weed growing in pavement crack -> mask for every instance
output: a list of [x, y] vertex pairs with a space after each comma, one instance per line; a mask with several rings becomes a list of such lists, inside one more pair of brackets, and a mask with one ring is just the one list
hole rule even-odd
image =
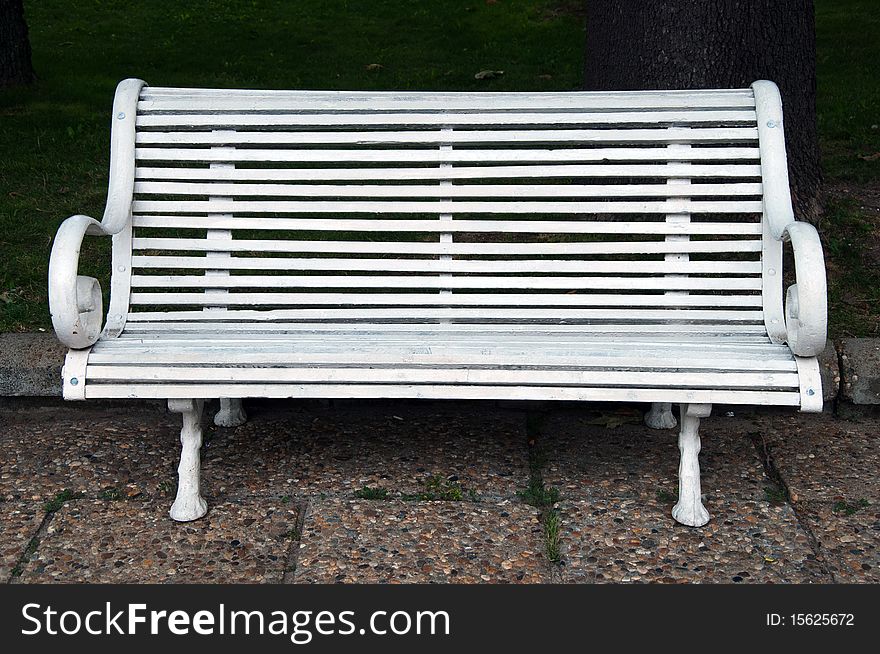
[[528, 414], [526, 421], [526, 429], [528, 441], [529, 463], [530, 474], [527, 488], [516, 492], [517, 496], [526, 503], [539, 509], [544, 541], [545, 556], [551, 564], [558, 565], [562, 563], [561, 548], [561, 520], [559, 511], [555, 506], [560, 500], [560, 490], [554, 487], [548, 487], [543, 480], [543, 469], [546, 463], [546, 455], [537, 443], [541, 433], [543, 416], [536, 414]]
[[20, 577], [23, 572], [24, 566], [36, 552], [40, 542], [38, 537], [34, 536], [28, 543], [24, 551], [15, 566], [11, 571], [11, 577]]
[[545, 542], [545, 553], [550, 563], [557, 564], [561, 563], [560, 542], [560, 517], [559, 512], [555, 509], [550, 509], [545, 512], [543, 520], [543, 531]]
[[356, 498], [367, 500], [387, 500], [391, 499], [389, 496], [388, 490], [383, 488], [372, 488], [368, 486], [365, 486], [361, 489], [354, 492]]
[[107, 501], [118, 501], [123, 499], [123, 494], [118, 488], [114, 487], [106, 487], [99, 495], [99, 499]]
[[81, 498], [83, 495], [80, 493], [75, 493], [67, 489], [66, 489], [56, 494], [56, 495], [50, 500], [45, 503], [43, 509], [48, 513], [54, 513], [61, 509], [64, 504], [68, 501]]
[[764, 488], [765, 501], [773, 505], [777, 505], [785, 503], [789, 500], [788, 494], [785, 489], [774, 486], [768, 486]]
[[862, 498], [854, 502], [841, 501], [836, 502], [832, 507], [832, 511], [839, 514], [841, 513], [847, 516], [850, 516], [867, 507], [871, 504], [866, 499]]

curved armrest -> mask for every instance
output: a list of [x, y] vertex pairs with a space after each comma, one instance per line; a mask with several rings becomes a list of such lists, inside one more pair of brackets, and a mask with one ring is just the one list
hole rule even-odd
[[49, 302], [53, 326], [60, 341], [71, 348], [77, 349], [91, 346], [99, 338], [103, 316], [103, 303], [100, 285], [96, 279], [78, 274], [79, 255], [84, 235], [111, 235], [119, 233], [129, 224], [134, 185], [136, 116], [138, 99], [145, 82], [138, 79], [126, 79], [118, 84], [114, 100], [111, 136], [109, 183], [106, 208], [101, 222], [84, 215], [75, 215], [62, 222], [52, 247], [49, 268]]
[[100, 336], [103, 315], [103, 300], [99, 282], [95, 278], [78, 275], [79, 256], [83, 238], [87, 234], [108, 234], [99, 221], [84, 215], [74, 215], [63, 222], [56, 235], [50, 256], [48, 286], [50, 311], [54, 329], [60, 341], [71, 348], [77, 349], [91, 346]]
[[791, 222], [782, 231], [782, 239], [789, 238], [794, 252], [796, 283], [787, 289], [785, 307], [785, 321], [787, 333], [787, 342], [794, 355], [807, 357], [816, 356], [825, 349], [827, 334], [827, 291], [825, 269], [822, 247], [817, 231], [811, 224], [803, 222]]

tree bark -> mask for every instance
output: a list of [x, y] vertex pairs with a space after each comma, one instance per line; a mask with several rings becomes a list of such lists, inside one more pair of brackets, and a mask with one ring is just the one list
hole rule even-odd
[[724, 88], [744, 88], [757, 79], [773, 80], [780, 87], [784, 108], [787, 150], [793, 203], [798, 217], [815, 222], [820, 211], [819, 196], [821, 179], [816, 118], [815, 41], [813, 0], [716, 0], [709, 2], [690, 0], [651, 0], [647, 2], [630, 2], [623, 0], [586, 0], [587, 40], [585, 64], [585, 89], [594, 90]]
[[0, 0], [0, 88], [21, 84], [31, 83], [34, 79], [34, 73], [31, 60], [31, 50], [28, 35], [28, 30], [24, 15], [23, 0]]

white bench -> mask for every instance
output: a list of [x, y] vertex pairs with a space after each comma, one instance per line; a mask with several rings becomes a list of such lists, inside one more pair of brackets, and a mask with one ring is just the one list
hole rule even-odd
[[[76, 215], [63, 222], [52, 249], [49, 284], [52, 319], [59, 339], [71, 348], [64, 367], [63, 394], [66, 399], [161, 398], [184, 417], [178, 491], [170, 515], [176, 520], [195, 520], [207, 512], [198, 488], [202, 405], [206, 399], [221, 398], [217, 424], [234, 425], [245, 420], [240, 398], [414, 398], [653, 402], [645, 421], [652, 427], [674, 427], [670, 403], [680, 403], [680, 496], [672, 515], [681, 523], [698, 527], [709, 519], [700, 494], [698, 424], [714, 403], [788, 406], [821, 411], [822, 393], [816, 356], [826, 344], [826, 293], [823, 257], [817, 231], [791, 214], [780, 99], [776, 86], [764, 80], [740, 90], [640, 92], [482, 93], [273, 91], [154, 88], [132, 78], [119, 84], [113, 108], [110, 183], [103, 220]], [[105, 323], [98, 281], [76, 274], [83, 235], [112, 235], [112, 283]], [[783, 241], [791, 239], [798, 282], [783, 296]]]

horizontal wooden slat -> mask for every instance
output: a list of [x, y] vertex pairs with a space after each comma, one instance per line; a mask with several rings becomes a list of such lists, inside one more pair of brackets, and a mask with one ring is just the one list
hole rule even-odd
[[521, 385], [550, 385], [592, 387], [625, 386], [629, 387], [652, 386], [674, 386], [692, 388], [797, 388], [799, 376], [795, 373], [752, 372], [746, 373], [725, 371], [720, 373], [687, 371], [683, 373], [648, 371], [627, 371], [605, 370], [600, 371], [554, 370], [477, 369], [395, 366], [390, 368], [278, 367], [244, 368], [238, 367], [211, 367], [205, 368], [154, 366], [89, 366], [86, 377], [95, 380], [118, 380], [136, 383], [144, 381], [203, 382], [328, 383], [502, 384]]
[[253, 288], [266, 289], [289, 288], [361, 288], [382, 289], [421, 288], [454, 289], [621, 289], [686, 290], [704, 289], [709, 290], [760, 290], [761, 279], [753, 277], [652, 277], [570, 276], [501, 276], [379, 275], [342, 275], [236, 275], [224, 276], [186, 275], [131, 275], [131, 288]]
[[465, 220], [441, 221], [437, 220], [337, 219], [309, 219], [158, 215], [134, 215], [132, 221], [133, 227], [160, 227], [297, 231], [394, 232], [461, 233], [474, 232], [586, 234], [678, 234], [701, 235], [760, 235], [762, 226], [756, 222], [739, 222], [735, 223], [694, 221], [686, 223], [578, 220], [562, 221], [528, 220]]
[[[328, 294], [314, 293], [310, 294], [275, 292], [219, 293], [145, 292], [131, 293], [131, 305], [148, 305], [249, 306], [268, 305], [285, 306], [308, 305], [321, 306], [343, 305], [355, 307], [388, 306], [410, 307], [401, 309], [365, 308], [336, 310], [332, 309], [307, 309], [297, 310], [300, 319], [330, 319], [337, 317], [352, 319], [405, 319], [455, 318], [466, 319], [540, 318], [553, 320], [566, 319], [602, 319], [613, 315], [625, 321], [625, 312], [608, 310], [560, 309], [536, 309], [528, 307], [541, 306], [591, 306], [590, 301], [575, 297], [567, 299], [544, 297], [526, 298], [520, 295], [489, 294], [492, 298], [468, 298], [466, 294], [455, 294], [453, 298], [444, 302], [429, 294], [396, 294], [391, 293], [363, 294]], [[655, 286], [660, 289], [703, 288], [721, 285], [710, 280], [672, 278], [667, 287], [657, 283], [642, 282], [642, 286]], [[620, 288], [620, 283], [611, 278], [594, 281], [595, 288], [606, 289]], [[741, 312], [742, 320], [761, 320], [752, 312]], [[429, 309], [437, 305], [455, 307], [479, 307], [460, 309]], [[751, 280], [741, 280], [739, 287], [755, 287]], [[578, 286], [587, 288], [591, 281], [584, 281]], [[632, 319], [638, 319], [637, 311], [633, 309]], [[720, 317], [727, 320], [734, 318], [725, 314]], [[519, 308], [500, 308], [516, 304]], [[219, 283], [209, 288], [225, 287]]]
[[[527, 365], [540, 367], [545, 365], [544, 357], [579, 357], [584, 359], [583, 366], [592, 367], [594, 358], [611, 357], [616, 361], [628, 360], [628, 367], [665, 368], [704, 368], [716, 358], [739, 362], [745, 370], [779, 369], [796, 370], [795, 358], [787, 346], [743, 339], [735, 335], [685, 338], [678, 334], [671, 337], [591, 334], [583, 325], [487, 324], [399, 324], [281, 323], [154, 322], [134, 324], [119, 337], [100, 341], [92, 348], [92, 355], [107, 354], [103, 362], [125, 363], [128, 355], [150, 354], [159, 357], [185, 357], [178, 360], [207, 363], [235, 361], [252, 354], [279, 355], [278, 363], [312, 360], [297, 358], [312, 355], [341, 356], [390, 357], [389, 362], [401, 356], [448, 357], [447, 364], [453, 363], [458, 351], [481, 357], [514, 355], [527, 358]], [[554, 365], [567, 365], [558, 359]]]
[[719, 196], [760, 196], [763, 186], [758, 183], [707, 184], [689, 184], [686, 189], [667, 184], [613, 184], [601, 185], [565, 184], [508, 184], [432, 185], [416, 184], [394, 185], [385, 184], [361, 185], [300, 184], [196, 183], [164, 181], [137, 181], [134, 188], [136, 194], [281, 197], [456, 197], [563, 197], [573, 198], [596, 197], [696, 197]]
[[225, 131], [197, 132], [137, 132], [136, 143], [140, 145], [245, 145], [249, 147], [260, 145], [348, 144], [353, 145], [396, 144], [526, 143], [531, 142], [614, 143], [718, 143], [732, 144], [757, 140], [757, 128], [749, 127], [701, 128], [687, 128], [672, 127], [656, 129], [532, 129], [423, 130], [393, 131], [388, 130], [356, 131], [270, 131], [247, 132]]
[[414, 322], [408, 323], [328, 322], [290, 321], [295, 319], [290, 309], [257, 311], [232, 309], [228, 311], [180, 311], [160, 312], [146, 311], [131, 313], [124, 332], [114, 339], [101, 340], [95, 347], [99, 349], [122, 344], [129, 339], [141, 341], [172, 336], [176, 338], [197, 338], [203, 343], [225, 338], [249, 338], [255, 335], [278, 339], [293, 335], [298, 339], [317, 339], [325, 342], [333, 338], [357, 339], [366, 338], [402, 338], [415, 339], [424, 346], [425, 338], [463, 338], [468, 343], [476, 343], [482, 337], [495, 345], [513, 340], [530, 339], [551, 340], [567, 339], [583, 346], [592, 344], [605, 350], [614, 347], [625, 347], [629, 350], [700, 348], [710, 347], [714, 353], [732, 347], [741, 352], [744, 347], [755, 348], [763, 357], [791, 359], [792, 355], [787, 345], [774, 344], [759, 326], [734, 324], [731, 333], [698, 333], [692, 328], [703, 329], [702, 325], [683, 325], [667, 326], [667, 331], [650, 334], [596, 333], [596, 329], [605, 329], [602, 325], [550, 322]]
[[[462, 293], [441, 295], [437, 293], [402, 293], [384, 292], [374, 293], [355, 292], [351, 293], [307, 293], [295, 294], [300, 303], [307, 305], [326, 306], [340, 305], [351, 306], [458, 306], [462, 307], [539, 306], [558, 306], [581, 307], [587, 306], [620, 307], [747, 307], [760, 306], [760, 298], [757, 293], [736, 295], [732, 294], [674, 296], [665, 296], [660, 294], [644, 295], [629, 293], [605, 294], [587, 293]], [[213, 289], [222, 285], [205, 284]]]
[[450, 276], [414, 275], [236, 275], [225, 276], [183, 275], [131, 275], [132, 288], [319, 288], [362, 288], [385, 289], [418, 288], [445, 289], [589, 289], [718, 290], [760, 290], [762, 279], [755, 277], [700, 277], [660, 276], [654, 277], [570, 276]]
[[436, 164], [478, 162], [581, 162], [604, 161], [668, 161], [755, 160], [759, 159], [759, 149], [755, 147], [715, 147], [693, 148], [684, 153], [672, 153], [664, 148], [652, 147], [617, 147], [540, 149], [536, 148], [476, 149], [290, 149], [192, 148], [136, 147], [135, 160], [146, 161], [230, 162], [267, 162], [332, 163], [351, 162], [370, 163], [405, 162], [432, 163]]
[[368, 91], [334, 90], [267, 89], [143, 86], [140, 97], [236, 96], [246, 97], [250, 96], [300, 99], [308, 97], [328, 99], [359, 99], [370, 101], [393, 99], [428, 100], [435, 102], [450, 98], [491, 99], [500, 106], [508, 107], [503, 100], [531, 99], [569, 97], [589, 98], [594, 97], [626, 98], [635, 97], [701, 97], [706, 95], [717, 96], [753, 98], [753, 92], [750, 88], [634, 90], [586, 91], [518, 91], [514, 92], [470, 91]]
[[246, 398], [250, 397], [271, 398], [407, 398], [430, 399], [611, 401], [773, 405], [800, 406], [800, 394], [796, 392], [670, 389], [666, 388], [583, 388], [532, 386], [392, 385], [377, 384], [367, 385], [343, 384], [254, 384], [250, 383], [220, 384], [95, 384], [86, 385], [86, 398], [131, 398], [154, 399], [183, 398]]
[[398, 167], [371, 168], [214, 168], [160, 167], [138, 166], [135, 172], [136, 179], [182, 179], [240, 181], [280, 181], [381, 180], [386, 181], [421, 180], [540, 178], [630, 178], [759, 178], [762, 172], [758, 164], [706, 164], [670, 163], [665, 164], [598, 164], [574, 165], [468, 166], [448, 168], [431, 167], [413, 168]]
[[[418, 317], [409, 316], [407, 321], [399, 323], [378, 322], [361, 319], [355, 321], [347, 310], [277, 309], [266, 310], [234, 309], [219, 311], [191, 310], [133, 311], [127, 315], [126, 331], [138, 330], [142, 324], [149, 330], [149, 326], [184, 321], [190, 325], [221, 324], [227, 329], [236, 329], [244, 323], [247, 330], [261, 328], [267, 331], [293, 332], [326, 329], [337, 331], [342, 327], [353, 332], [387, 330], [429, 332], [446, 331], [474, 331], [524, 329], [542, 333], [552, 330], [598, 336], [604, 339], [632, 340], [636, 338], [650, 338], [653, 343], [667, 341], [674, 343], [720, 343], [729, 340], [769, 344], [764, 325], [736, 324], [643, 324], [635, 325], [623, 323], [593, 324], [565, 324], [558, 321], [572, 319], [566, 317], [567, 309], [515, 309], [516, 315], [505, 319], [504, 312], [488, 317], [470, 309], [425, 307], [419, 309]], [[438, 323], [436, 320], [475, 319], [474, 323]], [[541, 320], [541, 323], [522, 323], [524, 317], [528, 320]], [[383, 315], [380, 319], [391, 320]], [[390, 310], [382, 310], [386, 315]]]
[[[405, 362], [463, 365], [462, 360], [474, 365], [616, 367], [655, 369], [714, 369], [716, 360], [731, 370], [797, 370], [796, 361], [787, 347], [772, 344], [743, 342], [737, 337], [716, 337], [706, 341], [680, 334], [677, 339], [595, 336], [573, 330], [577, 325], [514, 325], [505, 326], [457, 324], [454, 330], [447, 325], [364, 325], [287, 323], [280, 325], [251, 325], [252, 330], [241, 332], [232, 329], [248, 327], [239, 323], [147, 323], [135, 325], [141, 333], [127, 333], [117, 338], [100, 341], [92, 350], [89, 362], [126, 364], [131, 362], [213, 364], [219, 365], [244, 363], [253, 355], [255, 364], [332, 363], [343, 365], [389, 364]], [[275, 332], [268, 329], [288, 330]]]
[[216, 199], [210, 200], [135, 200], [132, 204], [132, 212], [241, 213], [370, 213], [381, 214], [423, 213], [559, 214], [575, 214], [596, 213], [611, 214], [724, 213], [759, 213], [764, 208], [761, 201], [738, 200], [734, 201], [702, 201], [675, 198], [659, 202], [608, 201], [604, 202], [572, 201], [423, 201], [325, 201], [247, 200]]
[[551, 255], [562, 256], [619, 254], [714, 253], [755, 253], [761, 251], [761, 241], [749, 239], [659, 241], [635, 240], [624, 242], [575, 242], [491, 243], [376, 241], [274, 240], [236, 239], [218, 241], [214, 239], [139, 237], [131, 239], [134, 251], [143, 250], [302, 253], [442, 255], [461, 256], [496, 256]]
[[575, 110], [602, 109], [606, 110], [671, 108], [690, 109], [701, 107], [714, 108], [754, 107], [754, 97], [750, 92], [654, 93], [649, 94], [625, 93], [506, 93], [496, 96], [491, 93], [474, 94], [462, 93], [410, 93], [292, 92], [279, 92], [251, 91], [231, 93], [224, 89], [213, 92], [189, 92], [164, 96], [148, 91], [138, 103], [138, 112], [163, 111], [257, 111], [261, 112], [282, 111], [303, 112], [321, 110], [341, 112], [354, 111], [378, 111], [497, 110], [502, 106], [507, 110]]
[[[757, 342], [750, 336], [744, 341], [739, 334], [709, 334], [683, 338], [688, 329], [699, 327], [695, 325], [669, 325], [670, 330], [682, 328], [680, 333], [672, 332], [650, 336], [626, 334], [593, 334], [591, 324], [481, 323], [409, 323], [277, 322], [272, 323], [240, 322], [216, 322], [228, 313], [207, 311], [205, 321], [132, 323], [119, 337], [100, 341], [92, 351], [127, 351], [138, 347], [174, 349], [250, 351], [255, 343], [264, 348], [285, 348], [292, 351], [319, 348], [334, 351], [352, 351], [361, 346], [418, 347], [423, 352], [434, 352], [452, 345], [500, 350], [515, 347], [575, 347], [594, 353], [624, 353], [635, 356], [658, 357], [673, 361], [694, 356], [720, 355], [734, 353], [739, 359], [795, 359], [786, 345], [772, 344], [767, 337]], [[754, 327], [738, 325], [739, 330]], [[245, 327], [245, 332], [234, 331]]]
[[629, 124], [672, 123], [718, 124], [755, 122], [756, 115], [753, 109], [747, 108], [723, 111], [675, 109], [660, 111], [551, 112], [547, 113], [522, 111], [504, 112], [455, 113], [443, 111], [419, 113], [301, 113], [221, 114], [211, 113], [191, 114], [142, 114], [137, 117], [137, 128], [212, 128], [217, 129], [328, 126], [419, 126], [428, 125], [451, 126], [516, 125]]
[[[135, 362], [139, 365], [203, 365], [205, 370], [211, 370], [211, 366], [233, 365], [272, 366], [272, 370], [292, 364], [313, 366], [344, 365], [349, 367], [406, 366], [418, 365], [433, 366], [535, 368], [536, 354], [504, 355], [481, 355], [465, 349], [453, 349], [437, 354], [403, 353], [391, 355], [380, 353], [364, 353], [359, 350], [345, 353], [292, 353], [288, 351], [220, 351], [200, 352], [189, 349], [176, 349], [162, 352], [141, 352], [137, 351], [92, 353], [89, 358], [88, 377], [97, 376], [92, 366], [101, 365], [118, 368], [116, 379], [125, 379], [125, 370]], [[647, 370], [672, 368], [667, 361], [645, 362], [631, 358], [607, 356], [578, 356], [576, 351], [567, 352], [563, 350], [551, 351], [542, 348], [541, 369], [589, 369], [595, 374], [611, 368], [616, 370], [637, 369]], [[773, 361], [760, 365], [753, 361], [733, 358], [682, 360], [675, 368], [691, 371], [696, 369], [726, 371], [758, 370], [797, 373], [795, 361]], [[203, 378], [208, 381], [221, 379], [208, 376]], [[108, 373], [103, 378], [111, 378]]]
[[375, 258], [371, 259], [272, 257], [231, 257], [220, 259], [205, 257], [158, 256], [136, 256], [132, 256], [132, 266], [136, 268], [236, 270], [279, 270], [427, 272], [459, 274], [482, 273], [577, 273], [586, 274], [609, 273], [698, 274], [712, 273], [761, 274], [762, 268], [760, 261], [605, 261], [533, 260], [480, 261], [476, 260], [406, 259]]

